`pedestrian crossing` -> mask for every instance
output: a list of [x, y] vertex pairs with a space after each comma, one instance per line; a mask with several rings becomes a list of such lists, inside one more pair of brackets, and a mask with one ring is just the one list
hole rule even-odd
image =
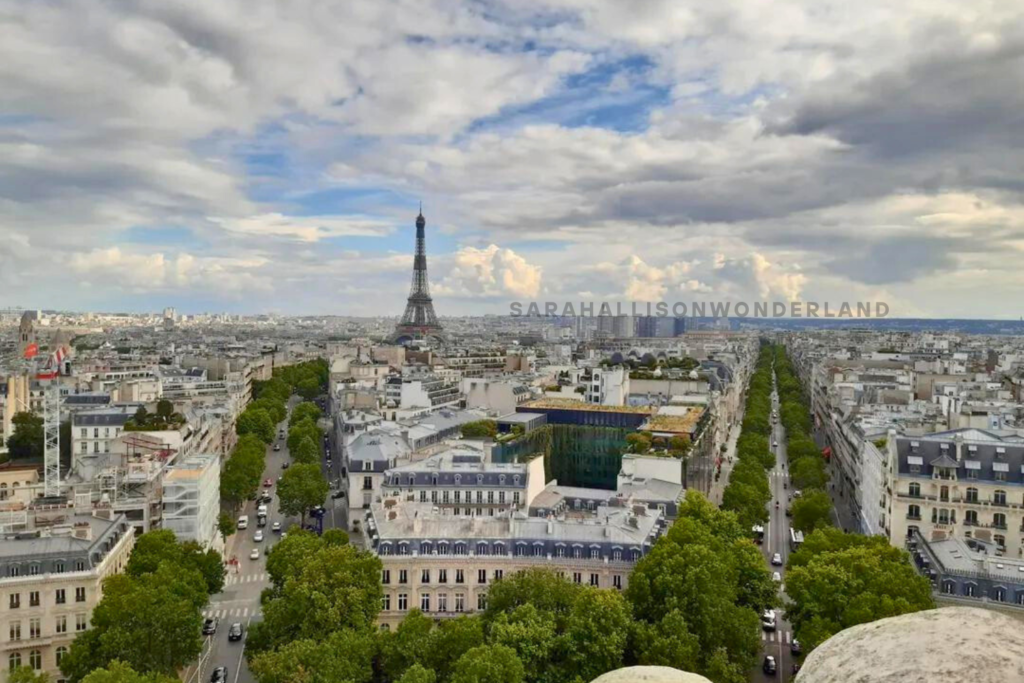
[[260, 573], [238, 574], [233, 574], [229, 573], [225, 578], [225, 587], [237, 584], [256, 583], [268, 582], [268, 575], [265, 571]]
[[786, 644], [790, 644], [792, 641], [792, 632], [788, 631], [762, 631], [762, 640], [766, 642], [780, 642]]
[[222, 619], [235, 617], [240, 618], [245, 618], [250, 617], [257, 618], [261, 615], [258, 607], [224, 608], [218, 608], [214, 605], [203, 611], [203, 618], [213, 618]]
[[786, 478], [788, 473], [787, 470], [774, 469], [769, 472], [769, 476], [776, 478]]

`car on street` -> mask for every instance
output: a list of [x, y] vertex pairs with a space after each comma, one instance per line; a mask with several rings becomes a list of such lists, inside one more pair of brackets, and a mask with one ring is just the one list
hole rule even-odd
[[781, 573], [779, 572], [773, 572], [772, 577], [773, 581], [777, 583], [781, 583], [782, 581]]
[[243, 635], [242, 624], [238, 622], [236, 622], [231, 625], [229, 629], [228, 636], [229, 641], [240, 641]]
[[780, 553], [774, 553], [771, 559], [771, 564], [774, 566], [781, 566], [784, 564]]
[[790, 649], [791, 653], [795, 657], [799, 657], [802, 653], [802, 646], [797, 639], [792, 640]]
[[264, 488], [268, 488], [272, 487], [274, 483], [272, 479], [269, 478], [264, 480], [263, 485]]
[[224, 683], [227, 679], [227, 668], [223, 666], [218, 667], [214, 668], [211, 674], [210, 683]]
[[213, 617], [205, 619], [203, 624], [202, 631], [202, 635], [212, 635], [216, 633], [217, 625], [217, 619]]
[[280, 522], [276, 521], [272, 523], [271, 528], [272, 532], [276, 533], [280, 533], [282, 528]]
[[264, 556], [268, 556], [273, 547], [273, 545], [269, 544], [267, 544], [264, 549]]
[[779, 445], [778, 441], [777, 440], [773, 440], [773, 447], [777, 448]]
[[284, 461], [286, 462], [282, 463], [282, 469], [288, 469], [290, 465], [290, 462], [288, 461]]
[[281, 447], [279, 443], [277, 444], [275, 444], [273, 448], [273, 451], [277, 452], [281, 451]]
[[775, 658], [771, 655], [767, 655], [764, 659], [762, 667], [764, 673], [772, 676], [776, 675], [777, 669]]
[[262, 515], [261, 515], [257, 517], [257, 526], [260, 527], [265, 527], [267, 522], [266, 517]]
[[255, 532], [253, 541], [258, 543], [263, 541], [264, 537], [262, 529], [260, 529]]
[[345, 496], [345, 491], [343, 490], [339, 490], [332, 493], [331, 496], [332, 499], [337, 499], [344, 498]]
[[250, 553], [250, 559], [253, 560], [258, 560], [260, 557], [260, 552], [258, 548], [253, 548]]
[[248, 526], [248, 515], [241, 515], [237, 521], [236, 528], [240, 530], [245, 530]]
[[776, 630], [776, 614], [774, 610], [769, 609], [764, 612], [761, 617], [761, 622], [763, 630], [768, 631], [772, 631]]

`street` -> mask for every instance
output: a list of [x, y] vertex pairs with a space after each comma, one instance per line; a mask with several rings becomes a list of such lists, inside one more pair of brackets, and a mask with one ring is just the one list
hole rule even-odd
[[[771, 440], [778, 443], [778, 447], [772, 447], [776, 457], [776, 465], [768, 474], [773, 501], [769, 504], [769, 522], [765, 527], [765, 539], [761, 549], [771, 572], [779, 572], [782, 578], [780, 593], [784, 602], [785, 563], [790, 553], [790, 532], [789, 519], [785, 514], [792, 490], [788, 488], [788, 478], [785, 431], [780, 421], [774, 421]], [[787, 681], [793, 679], [792, 668], [794, 658], [791, 653], [793, 634], [791, 626], [784, 618], [784, 609], [776, 609], [776, 631], [762, 630], [763, 649], [762, 662], [765, 655], [774, 656], [777, 666], [777, 674], [773, 676], [764, 673], [760, 665], [752, 679], [756, 681]], [[781, 555], [783, 566], [771, 566], [770, 561], [775, 552]], [[773, 411], [777, 413], [779, 406], [778, 396], [773, 385], [772, 402]]]
[[[191, 666], [182, 677], [186, 683], [207, 683], [214, 668], [221, 666], [227, 667], [227, 683], [254, 683], [254, 678], [247, 666], [243, 655], [245, 639], [250, 625], [260, 619], [260, 594], [271, 583], [266, 572], [266, 550], [280, 540], [280, 533], [273, 533], [270, 526], [275, 522], [281, 522], [282, 532], [300, 521], [297, 517], [285, 517], [280, 514], [276, 488], [276, 479], [284, 473], [283, 463], [291, 461], [285, 437], [277, 438], [282, 450], [275, 452], [272, 445], [267, 447], [266, 468], [261, 479], [271, 479], [275, 485], [269, 488], [261, 487], [261, 491], [269, 491], [274, 495], [268, 506], [267, 525], [262, 528], [264, 540], [258, 543], [253, 540], [257, 530], [256, 501], [247, 501], [238, 515], [248, 515], [248, 529], [238, 531], [228, 539], [225, 558], [237, 558], [237, 565], [228, 564], [224, 590], [211, 598], [211, 602], [203, 612], [203, 617], [212, 617], [218, 620], [216, 634], [207, 637], [198, 665]], [[233, 623], [240, 623], [243, 628], [243, 641], [230, 643], [227, 632]], [[329, 497], [325, 505], [329, 512], [324, 520], [324, 529], [332, 527], [333, 501]], [[288, 425], [287, 419], [276, 427], [287, 435]], [[250, 560], [250, 553], [254, 548], [259, 550], [259, 559]], [[298, 401], [294, 398], [288, 403], [289, 414]]]

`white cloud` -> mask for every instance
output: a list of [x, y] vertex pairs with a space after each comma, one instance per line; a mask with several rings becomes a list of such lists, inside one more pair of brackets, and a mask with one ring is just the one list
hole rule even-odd
[[536, 297], [541, 290], [542, 278], [542, 269], [529, 263], [514, 251], [491, 244], [485, 248], [463, 247], [453, 257], [452, 264], [434, 290], [438, 295], [457, 297], [508, 297], [529, 298]]
[[210, 218], [211, 221], [231, 232], [254, 237], [288, 237], [304, 242], [316, 242], [324, 238], [342, 236], [384, 236], [393, 232], [393, 226], [386, 221], [370, 217], [358, 216], [349, 217], [339, 216], [289, 216], [278, 213], [271, 213], [235, 218]]

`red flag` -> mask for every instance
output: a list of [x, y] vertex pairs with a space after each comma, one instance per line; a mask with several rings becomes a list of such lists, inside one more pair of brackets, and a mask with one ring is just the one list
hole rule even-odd
[[39, 350], [38, 344], [32, 343], [27, 345], [24, 352], [24, 358], [29, 359], [34, 357], [38, 354]]

